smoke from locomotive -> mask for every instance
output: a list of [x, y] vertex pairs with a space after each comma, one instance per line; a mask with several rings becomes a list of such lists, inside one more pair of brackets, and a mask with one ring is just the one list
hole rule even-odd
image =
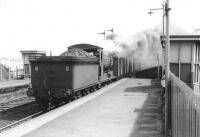
[[153, 67], [163, 63], [162, 54], [162, 47], [160, 43], [160, 31], [159, 31], [155, 29], [153, 30], [148, 30], [141, 33], [137, 33], [137, 34], [130, 37], [125, 41], [120, 40], [120, 37], [116, 34], [112, 34], [107, 36], [107, 39], [113, 41], [115, 46], [121, 48], [122, 52], [123, 50], [122, 54], [130, 56], [132, 59], [133, 57], [135, 68], [138, 70]]

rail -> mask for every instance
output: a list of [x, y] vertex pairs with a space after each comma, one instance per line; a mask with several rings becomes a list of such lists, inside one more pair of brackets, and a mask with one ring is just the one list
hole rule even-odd
[[172, 132], [171, 133], [172, 137], [200, 137], [200, 96], [196, 95], [190, 87], [188, 86], [178, 78], [172, 74], [170, 75], [171, 85], [171, 130]]
[[18, 121], [17, 121], [5, 126], [5, 127], [0, 128], [0, 133], [8, 129], [13, 128], [13, 127], [18, 125], [24, 122], [34, 118], [35, 117], [36, 117], [42, 114], [44, 112], [40, 111], [36, 113], [29, 116]]

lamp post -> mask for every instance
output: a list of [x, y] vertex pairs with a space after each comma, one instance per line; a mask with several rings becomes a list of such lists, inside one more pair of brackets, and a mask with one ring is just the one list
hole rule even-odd
[[[165, 72], [165, 134], [166, 132], [165, 136], [167, 137], [169, 133], [169, 127], [170, 121], [169, 117], [170, 113], [169, 109], [170, 105], [169, 98], [169, 96], [170, 98], [168, 89], [169, 83], [170, 66], [169, 62], [170, 52], [170, 51], [169, 28], [169, 10], [170, 12], [169, 4], [169, 0], [165, 0], [167, 1], [164, 3], [162, 8], [150, 9], [151, 10], [147, 13], [151, 15], [152, 14], [154, 10], [163, 10], [163, 36], [163, 40], [165, 39], [166, 48], [165, 63], [166, 61]], [[166, 19], [166, 35], [164, 38], [164, 16]]]
[[100, 35], [103, 35], [105, 40], [105, 31], [101, 33], [97, 33]]
[[169, 113], [170, 111], [169, 110], [170, 106], [169, 108], [170, 104], [169, 99], [170, 95], [169, 97], [170, 94], [169, 93], [170, 91], [168, 90], [169, 82], [170, 65], [169, 63], [170, 55], [170, 44], [169, 29], [169, 10], [170, 12], [169, 4], [169, 0], [166, 0], [165, 10], [166, 22], [166, 75], [165, 86], [166, 84], [165, 89], [165, 110], [166, 108], [165, 117], [165, 130], [166, 136], [168, 136], [169, 126], [169, 122], [170, 124], [169, 119], [170, 121], [169, 117], [170, 113]]
[[[151, 15], [150, 16], [155, 12], [152, 11], [162, 10], [163, 13], [162, 18], [162, 37], [163, 35], [161, 42], [162, 40], [161, 44], [162, 42], [162, 46], [164, 49], [164, 43], [163, 40], [164, 42], [165, 29], [164, 31], [165, 27], [165, 21], [164, 23], [165, 19], [165, 3], [163, 3], [162, 6], [162, 8], [158, 8], [150, 9], [151, 10], [147, 13]], [[162, 75], [164, 75], [164, 73], [162, 70]], [[163, 63], [163, 67], [164, 69], [164, 65]], [[159, 70], [159, 65], [158, 68]], [[159, 80], [159, 75], [158, 78]]]
[[111, 31], [110, 32], [114, 33], [114, 29], [113, 28], [109, 30], [105, 30], [107, 31]]
[[162, 27], [163, 31], [163, 37], [164, 35], [165, 30], [164, 32], [164, 27], [165, 13], [165, 4], [162, 4], [162, 8], [158, 8], [150, 9], [151, 10], [147, 13], [151, 15], [150, 16], [155, 12], [152, 11], [161, 10], [163, 11], [163, 29]]
[[[165, 25], [164, 27], [165, 22], [164, 24], [165, 18], [165, 4], [162, 4], [162, 8], [158, 8], [150, 9], [151, 10], [147, 13], [151, 15], [150, 16], [154, 13], [153, 11], [163, 10], [162, 11], [163, 13], [162, 20], [163, 18], [162, 22], [162, 26], [163, 24], [162, 28], [163, 34], [162, 35], [164, 36], [165, 29], [164, 31]], [[158, 63], [158, 80], [159, 78], [159, 72], [160, 74], [159, 69], [159, 62]], [[157, 57], [158, 62], [159, 60], [159, 56], [158, 54]], [[162, 46], [164, 47], [164, 43], [162, 42]], [[162, 37], [162, 40], [160, 40], [163, 41], [164, 37]], [[164, 66], [163, 67], [164, 69]], [[163, 72], [162, 73], [163, 75]]]

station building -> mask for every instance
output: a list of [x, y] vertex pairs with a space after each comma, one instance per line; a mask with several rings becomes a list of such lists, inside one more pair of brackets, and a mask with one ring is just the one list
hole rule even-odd
[[[170, 69], [172, 73], [173, 73], [188, 85], [193, 89], [195, 90], [199, 90], [200, 85], [199, 81], [200, 69], [199, 65], [200, 61], [200, 35], [171, 35], [170, 38]], [[163, 51], [164, 54], [163, 54], [165, 57], [165, 47]]]
[[20, 51], [22, 55], [23, 63], [23, 69], [24, 73], [23, 71], [25, 77], [30, 77], [31, 71], [30, 60], [33, 60], [38, 58], [42, 56], [46, 56], [46, 52], [42, 51], [32, 50], [26, 50], [26, 51], [24, 50], [22, 51]]

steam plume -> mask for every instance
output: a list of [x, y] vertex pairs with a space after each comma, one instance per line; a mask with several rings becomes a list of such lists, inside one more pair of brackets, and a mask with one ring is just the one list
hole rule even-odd
[[125, 41], [120, 40], [120, 37], [116, 34], [112, 34], [108, 36], [107, 37], [108, 40], [112, 40], [114, 43], [114, 45], [122, 49], [122, 55], [127, 55], [134, 60], [135, 65], [134, 63], [136, 69], [143, 69], [155, 66], [157, 66], [159, 62], [159, 64], [162, 65], [162, 48], [160, 42], [160, 33], [159, 31], [154, 29], [155, 30], [149, 30], [141, 32], [143, 33], [138, 33], [130, 37]]

